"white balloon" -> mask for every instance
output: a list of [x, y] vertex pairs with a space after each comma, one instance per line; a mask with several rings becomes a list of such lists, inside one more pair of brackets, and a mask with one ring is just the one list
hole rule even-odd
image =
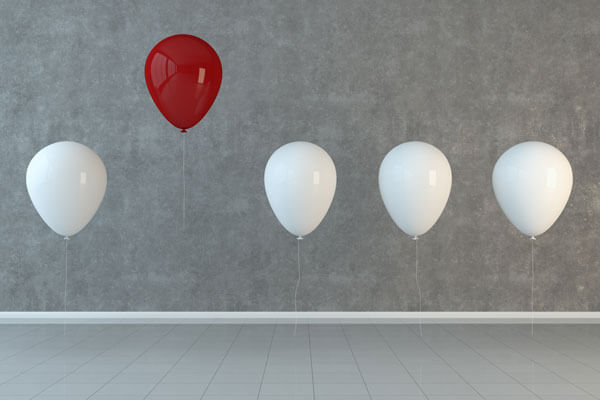
[[301, 237], [311, 233], [320, 223], [328, 211], [334, 196], [336, 185], [336, 171], [334, 163], [330, 156], [321, 147], [309, 142], [298, 141], [286, 144], [275, 151], [268, 160], [265, 170], [264, 177], [265, 188], [268, 200], [279, 222], [291, 233], [296, 236]]
[[569, 161], [557, 148], [542, 142], [531, 141], [517, 144], [506, 151], [497, 161], [493, 171], [493, 189], [500, 207], [513, 225], [524, 234], [533, 237], [541, 234], [551, 227], [563, 211], [571, 192], [573, 180], [572, 171]]
[[74, 235], [84, 228], [96, 212], [103, 198], [107, 183], [107, 176], [105, 167], [99, 156], [86, 146], [75, 142], [63, 141], [46, 146], [33, 157], [28, 166], [26, 176], [26, 183], [28, 192], [35, 208], [47, 225], [58, 234], [67, 237]]
[[441, 151], [434, 146], [427, 143], [416, 141], [410, 141], [402, 144], [392, 149], [384, 158], [379, 169], [379, 186], [384, 205], [395, 223], [405, 233], [413, 237], [417, 237], [427, 232], [436, 222], [445, 208], [451, 190], [452, 178], [451, 168], [447, 159]]

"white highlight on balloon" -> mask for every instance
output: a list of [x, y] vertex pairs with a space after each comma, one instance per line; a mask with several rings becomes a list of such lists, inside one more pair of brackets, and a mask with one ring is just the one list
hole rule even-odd
[[313, 174], [313, 184], [316, 185], [320, 184], [320, 175], [319, 171], [314, 171]]
[[437, 182], [437, 171], [435, 170], [430, 170], [429, 173], [429, 185], [432, 186], [436, 186]]
[[297, 237], [302, 237], [312, 232], [320, 223], [328, 211], [334, 196], [336, 185], [336, 170], [332, 159], [321, 147], [309, 142], [298, 141], [286, 144], [275, 151], [269, 159], [265, 168], [264, 180], [267, 197], [275, 215], [284, 228]]
[[550, 228], [559, 217], [567, 203], [571, 192], [573, 181], [572, 169], [568, 160], [560, 150], [546, 143], [534, 141], [519, 143], [507, 150], [497, 161], [493, 171], [493, 188], [499, 205], [511, 223], [523, 233], [531, 237], [538, 236]]
[[74, 235], [84, 228], [95, 214], [104, 196], [107, 183], [107, 176], [105, 167], [99, 156], [86, 146], [75, 142], [63, 141], [46, 146], [33, 157], [28, 166], [26, 176], [27, 189], [34, 207], [47, 225], [58, 234], [67, 237]]
[[379, 169], [379, 187], [384, 204], [388, 212], [398, 227], [407, 234], [413, 237], [417, 237], [427, 232], [439, 218], [445, 207], [450, 193], [452, 181], [451, 167], [443, 153], [434, 146], [423, 142], [414, 141], [404, 143], [392, 149], [384, 158]]

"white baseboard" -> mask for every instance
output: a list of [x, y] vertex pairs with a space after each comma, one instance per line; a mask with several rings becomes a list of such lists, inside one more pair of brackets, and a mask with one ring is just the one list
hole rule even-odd
[[249, 324], [270, 323], [284, 324], [288, 323], [337, 324], [367, 324], [371, 323], [394, 324], [407, 324], [418, 323], [421, 319], [423, 323], [485, 323], [489, 324], [500, 323], [530, 323], [533, 315], [533, 323], [567, 323], [571, 324], [584, 323], [592, 324], [600, 323], [600, 312], [537, 312], [533, 313], [527, 312], [371, 312], [211, 312], [0, 312], [0, 324], [5, 323], [132, 323], [136, 324], [157, 323], [182, 324], [187, 323], [229, 323], [236, 324], [245, 323]]

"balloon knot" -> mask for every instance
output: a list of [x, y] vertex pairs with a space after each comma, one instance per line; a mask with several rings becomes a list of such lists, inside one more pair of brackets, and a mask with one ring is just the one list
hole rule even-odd
[[302, 236], [298, 236], [297, 239], [298, 241], [303, 240], [303, 237]]
[[187, 133], [187, 130], [185, 129], [183, 129], [179, 132], [183, 133]]
[[67, 236], [65, 236], [64, 239], [66, 241], [70, 240], [71, 239]]
[[530, 239], [531, 240], [535, 241], [536, 240], [535, 236], [531, 236]]
[[417, 237], [416, 235], [412, 237], [412, 241], [413, 240], [415, 241], [419, 239], [418, 236]]

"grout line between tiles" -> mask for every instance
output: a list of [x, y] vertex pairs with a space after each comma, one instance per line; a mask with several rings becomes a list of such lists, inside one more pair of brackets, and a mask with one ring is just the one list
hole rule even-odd
[[34, 325], [33, 328], [29, 328], [31, 329], [24, 331], [26, 332], [21, 332], [7, 338], [0, 340], [0, 344], [13, 340], [32, 333], [35, 331], [37, 331], [41, 330], [41, 327], [37, 325]]
[[[444, 330], [471, 349], [476, 353], [487, 361], [502, 373], [530, 392], [537, 398], [542, 398], [530, 389], [524, 385], [511, 375], [498, 366], [493, 362], [486, 357], [473, 347], [466, 341], [457, 336], [452, 332], [445, 327], [440, 326], [440, 328]], [[498, 342], [506, 347], [509, 347], [502, 343]]]
[[174, 325], [162, 335], [160, 335], [158, 339], [153, 342], [142, 352], [130, 362], [117, 372], [112, 378], [105, 382], [95, 391], [91, 395], [86, 398], [89, 399], [99, 392], [103, 388], [107, 385], [111, 383], [118, 375], [132, 365], [140, 358], [144, 355], [155, 345], [165, 338], [169, 334], [178, 326], [181, 324], [176, 324], [178, 325]]
[[262, 388], [263, 383], [268, 364], [271, 351], [273, 342], [275, 335], [277, 325], [276, 323], [273, 327], [273, 331], [269, 345], [267, 352], [265, 363], [262, 374], [258, 392], [257, 395], [257, 400], [258, 400], [261, 394]]
[[[553, 351], [558, 354], [562, 355], [584, 366], [592, 369], [600, 373], [600, 370], [572, 357], [569, 355], [553, 348], [546, 344], [535, 339], [535, 336], [529, 336], [525, 335], [517, 330], [511, 329], [511, 331], [514, 331], [523, 336]], [[562, 377], [555, 372], [546, 367], [545, 365], [540, 363], [529, 357], [517, 350], [521, 354], [525, 357], [533, 361], [542, 366], [546, 369], [570, 383], [572, 385], [583, 391], [596, 399], [600, 398], [587, 390], [583, 388], [577, 383], [575, 383], [567, 379]]]
[[237, 340], [244, 326], [244, 324], [240, 324], [238, 329], [229, 346], [225, 352], [225, 353], [220, 361], [211, 378], [207, 384], [205, 389], [200, 397], [200, 400], [204, 399], [205, 396], [207, 391], [222, 365], [223, 365], [224, 360], [226, 359], [234, 344]]
[[424, 391], [421, 385], [406, 366], [401, 360], [400, 358], [387, 339], [383, 334], [379, 328], [379, 325], [375, 325], [375, 327], [379, 335], [390, 350], [394, 356], [406, 371], [411, 378], [421, 391], [423, 395], [427, 399], [429, 399], [429, 397]]
[[[117, 344], [121, 342], [141, 329], [141, 327], [136, 328], [138, 329], [134, 329], [128, 334], [123, 337], [115, 343], [113, 343], [107, 348], [99, 353], [95, 356], [80, 365], [74, 370], [65, 375], [44, 389], [45, 390], [54, 385], [58, 384], [62, 380], [66, 380], [68, 376], [72, 375], [74, 373], [84, 366], [88, 364], [106, 352], [111, 349]], [[34, 398], [40, 395], [43, 391], [34, 396]], [[112, 326], [108, 325], [106, 329], [108, 329]], [[93, 338], [98, 335], [95, 335], [90, 338], [91, 340]], [[105, 331], [99, 332], [101, 333]]]
[[[144, 398], [145, 399], [150, 396], [152, 392], [165, 378], [176, 366], [189, 352], [199, 341], [212, 325], [203, 325], [204, 329], [200, 333], [197, 338], [193, 341], [181, 355], [154, 385], [149, 392]], [[178, 326], [183, 326], [182, 324]]]
[[[594, 346], [582, 341], [575, 338], [571, 336], [567, 336], [567, 335], [559, 331], [558, 326], [554, 325], [546, 327], [552, 332], [558, 336], [570, 341], [575, 344], [581, 345], [586, 347], [594, 351], [597, 351], [597, 347], [594, 347]], [[600, 337], [597, 336], [592, 334], [587, 334], [587, 336], [591, 336], [597, 339], [600, 339]], [[572, 329], [576, 326], [571, 326]]]
[[[503, 344], [532, 362], [534, 364], [562, 379], [575, 386], [585, 392], [589, 394], [594, 398], [598, 397], [593, 395], [592, 394], [565, 378], [548, 368], [544, 365], [527, 355], [523, 353], [518, 349], [508, 344], [502, 340], [493, 335], [486, 331], [484, 331], [484, 334]], [[480, 329], [482, 328], [477, 328]]]
[[370, 392], [369, 388], [364, 377], [361, 369], [357, 359], [352, 348], [352, 346], [348, 338], [343, 325], [339, 325], [341, 328], [342, 332], [347, 344], [351, 354], [357, 367], [362, 380], [368, 395], [371, 400], [372, 400], [372, 396]]
[[[104, 327], [90, 337], [86, 337], [78, 341], [54, 354], [50, 357], [34, 365], [30, 368], [13, 377], [12, 379], [16, 378], [22, 375], [36, 367], [46, 362], [67, 351], [71, 349], [81, 343], [91, 339], [99, 335], [107, 329], [107, 327]], [[48, 383], [44, 388], [31, 397], [35, 397], [37, 396], [49, 387], [55, 383]], [[56, 337], [61, 336], [59, 333]]]
[[20, 350], [6, 357], [0, 359], [3, 362], [33, 348], [37, 346], [50, 341], [58, 337], [63, 336], [63, 330], [61, 329], [62, 330], [55, 335], [47, 337], [44, 339], [40, 341], [35, 343], [30, 346]]
[[[427, 343], [424, 335], [421, 339], [423, 344], [426, 346], [449, 367], [462, 379], [464, 383], [465, 383], [476, 393], [483, 399], [486, 398], [470, 383], [447, 361], [445, 357], [443, 357], [432, 347]], [[409, 331], [412, 332], [415, 337], [417, 337], [417, 333], [413, 331], [412, 324], [408, 328]], [[437, 324], [432, 326], [438, 327]]]
[[[587, 363], [577, 359], [574, 357], [568, 354], [558, 350], [554, 348], [539, 340], [538, 341], [539, 337], [538, 338], [526, 335], [511, 327], [511, 331], [513, 331], [519, 334], [524, 336], [529, 339], [549, 349], [570, 359], [582, 365], [592, 369], [600, 373], [600, 369], [594, 366], [587, 364]], [[543, 331], [542, 334], [543, 336]]]

